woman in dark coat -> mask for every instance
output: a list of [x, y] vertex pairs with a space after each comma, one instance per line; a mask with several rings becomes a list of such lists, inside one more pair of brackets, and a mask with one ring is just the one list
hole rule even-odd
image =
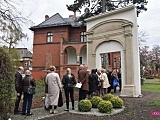
[[89, 98], [93, 96], [94, 94], [95, 96], [98, 90], [99, 81], [98, 80], [98, 75], [96, 74], [97, 70], [98, 69], [92, 69], [91, 74], [89, 76], [89, 83], [88, 81], [89, 85], [89, 91], [88, 95], [89, 93]]
[[[31, 72], [28, 70], [26, 70], [25, 75], [26, 75], [23, 80], [22, 82], [23, 94], [24, 92], [23, 96], [24, 94], [23, 100], [22, 111], [22, 115], [26, 115], [27, 114], [27, 116], [29, 116], [33, 114], [30, 112], [32, 104], [33, 94], [29, 94], [28, 91], [28, 89], [30, 85], [36, 87], [35, 81], [33, 77], [31, 76]], [[26, 109], [27, 109], [27, 113], [26, 113]]]
[[71, 99], [72, 105], [72, 110], [74, 110], [74, 86], [76, 83], [75, 76], [71, 73], [71, 69], [69, 68], [67, 68], [67, 73], [63, 76], [62, 83], [64, 86], [65, 95], [66, 101], [66, 107], [65, 111], [69, 111], [69, 94]]

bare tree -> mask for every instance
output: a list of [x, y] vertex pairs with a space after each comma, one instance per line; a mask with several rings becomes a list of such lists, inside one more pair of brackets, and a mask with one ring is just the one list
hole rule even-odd
[[21, 40], [21, 38], [26, 37], [26, 36], [23, 31], [22, 28], [21, 24], [26, 20], [16, 8], [15, 6], [19, 5], [21, 1], [17, 2], [17, 0], [1, 0], [0, 3], [0, 44], [5, 45], [6, 45], [10, 48], [14, 47], [14, 45], [18, 43], [19, 40]]
[[158, 45], [154, 45], [151, 52], [153, 56], [153, 62], [154, 60], [153, 65], [154, 68], [157, 72], [158, 74], [158, 70], [160, 67], [160, 46]]

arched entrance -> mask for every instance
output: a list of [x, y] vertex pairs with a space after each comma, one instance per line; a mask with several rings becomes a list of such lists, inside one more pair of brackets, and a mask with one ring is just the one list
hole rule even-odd
[[90, 18], [86, 19], [87, 25], [87, 61], [89, 69], [96, 68], [102, 68], [102, 67], [101, 55], [103, 55], [107, 58], [107, 54], [109, 53], [120, 52], [121, 67], [122, 75], [122, 89], [121, 96], [123, 96], [136, 97], [141, 96], [140, 73], [140, 68], [138, 44], [137, 35], [137, 27], [136, 12], [134, 6], [130, 6], [130, 7], [122, 9], [108, 13], [106, 13]]
[[67, 47], [64, 51], [64, 64], [76, 64], [76, 51], [74, 47], [71, 46]]
[[86, 56], [87, 50], [87, 46], [86, 45], [82, 47], [80, 51], [80, 60], [79, 58], [80, 64], [87, 64], [87, 54]]
[[96, 51], [96, 68], [97, 68], [101, 69], [102, 67], [106, 69], [119, 69], [121, 66], [124, 67], [123, 65], [125, 65], [121, 63], [121, 60], [124, 55], [123, 54], [123, 49], [122, 45], [118, 42], [114, 41], [110, 41], [108, 42], [104, 42], [97, 46]]

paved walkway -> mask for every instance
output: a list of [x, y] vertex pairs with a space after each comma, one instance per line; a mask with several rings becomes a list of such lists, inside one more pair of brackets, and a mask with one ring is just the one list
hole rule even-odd
[[[53, 116], [60, 115], [68, 112], [63, 110], [67, 109], [66, 108], [66, 104], [65, 103], [62, 107], [58, 107], [58, 112], [60, 113], [56, 114], [50, 114], [49, 111], [46, 111], [43, 106], [43, 108], [32, 109], [31, 111], [33, 114], [32, 116], [28, 116], [16, 115], [11, 114], [11, 120], [39, 120], [44, 118], [48, 118], [49, 116], [49, 118]], [[91, 112], [84, 112], [86, 113], [80, 112], [78, 110], [78, 106], [77, 108], [78, 103], [79, 102], [75, 101], [75, 110], [71, 110], [71, 107], [69, 112], [75, 114], [89, 114], [87, 115], [92, 114], [93, 116], [93, 114], [97, 116], [103, 116], [107, 114], [101, 113], [99, 113], [98, 110], [94, 109], [91, 110]], [[123, 108], [118, 110], [113, 110], [113, 112], [111, 113], [115, 114], [120, 112], [123, 111]], [[113, 95], [118, 96], [119, 96], [119, 92], [118, 92]], [[70, 108], [71, 106], [71, 101], [70, 103]], [[98, 113], [97, 115], [95, 114]]]
[[[66, 107], [65, 108], [65, 103], [62, 107], [58, 107], [58, 112], [60, 113], [56, 114], [50, 114], [49, 111], [46, 111], [43, 106], [43, 108], [32, 109], [31, 112], [34, 114], [31, 116], [27, 116], [17, 115], [13, 115], [12, 113], [11, 118], [11, 120], [39, 120], [43, 118], [49, 117], [62, 114], [67, 112], [65, 111], [64, 111]], [[77, 103], [79, 102], [75, 101], [75, 105], [77, 108]]]

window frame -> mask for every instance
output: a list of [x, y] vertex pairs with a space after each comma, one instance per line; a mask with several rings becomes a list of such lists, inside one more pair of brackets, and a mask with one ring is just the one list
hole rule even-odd
[[86, 32], [85, 31], [81, 31], [83, 32], [80, 32], [80, 41], [82, 42], [86, 42], [87, 40], [86, 36]]
[[47, 36], [46, 41], [48, 43], [52, 43], [53, 41], [53, 32], [47, 32]]

